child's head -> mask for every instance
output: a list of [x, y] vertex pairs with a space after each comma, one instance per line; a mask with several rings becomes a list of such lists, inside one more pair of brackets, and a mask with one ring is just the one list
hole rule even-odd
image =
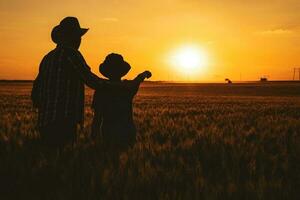
[[123, 76], [127, 74], [131, 68], [129, 64], [125, 61], [121, 55], [113, 53], [107, 55], [103, 63], [99, 65], [99, 70], [102, 75], [110, 79], [111, 80], [120, 80]]

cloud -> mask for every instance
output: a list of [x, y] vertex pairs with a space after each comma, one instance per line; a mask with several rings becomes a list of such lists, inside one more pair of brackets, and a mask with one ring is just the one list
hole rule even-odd
[[108, 22], [117, 22], [120, 20], [117, 18], [112, 17], [108, 17], [106, 18], [102, 18], [101, 21]]
[[256, 35], [267, 36], [282, 35], [289, 35], [293, 33], [294, 33], [294, 31], [289, 29], [274, 29], [270, 30], [266, 30], [260, 31], [255, 32]]

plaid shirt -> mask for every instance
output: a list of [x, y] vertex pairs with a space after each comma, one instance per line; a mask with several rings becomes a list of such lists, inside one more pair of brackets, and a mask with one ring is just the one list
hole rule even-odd
[[65, 119], [71, 120], [76, 123], [82, 123], [84, 114], [84, 84], [86, 84], [93, 89], [100, 88], [108, 81], [99, 78], [91, 72], [83, 57], [79, 51], [65, 47], [57, 47], [46, 55], [41, 62], [38, 75], [34, 81], [31, 96], [34, 106], [38, 108], [38, 126], [42, 127], [53, 122]]

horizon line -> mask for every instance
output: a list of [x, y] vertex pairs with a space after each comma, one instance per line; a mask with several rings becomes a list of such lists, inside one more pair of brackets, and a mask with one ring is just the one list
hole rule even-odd
[[[220, 83], [229, 84], [227, 81], [180, 81], [160, 80], [152, 81], [150, 80], [146, 80], [145, 83], [204, 83], [202, 84], [209, 83]], [[260, 83], [277, 82], [300, 82], [300, 80], [269, 80], [265, 81], [257, 80], [237, 81], [232, 80], [232, 82], [231, 84], [238, 83]], [[0, 82], [32, 82], [35, 80], [31, 79], [0, 79]]]

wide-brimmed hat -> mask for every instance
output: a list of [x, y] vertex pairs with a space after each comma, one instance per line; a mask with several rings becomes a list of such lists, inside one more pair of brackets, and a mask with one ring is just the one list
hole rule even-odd
[[59, 25], [55, 26], [52, 30], [51, 35], [52, 40], [57, 44], [62, 42], [66, 40], [71, 38], [75, 38], [83, 36], [88, 30], [87, 28], [81, 28], [78, 19], [75, 17], [66, 17], [61, 21]]
[[122, 77], [128, 73], [131, 68], [131, 66], [126, 62], [120, 54], [112, 53], [108, 55], [107, 55], [103, 63], [99, 65], [99, 70], [102, 75], [110, 79], [117, 79]]

